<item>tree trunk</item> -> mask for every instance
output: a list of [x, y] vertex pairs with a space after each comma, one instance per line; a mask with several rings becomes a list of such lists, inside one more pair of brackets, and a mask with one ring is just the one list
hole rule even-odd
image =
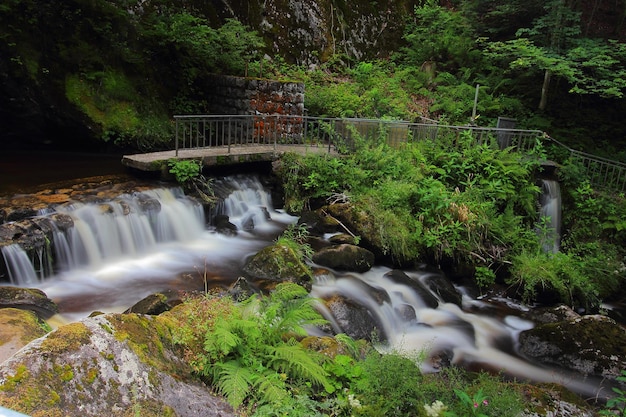
[[548, 91], [550, 83], [551, 75], [551, 71], [547, 69], [546, 68], [544, 75], [543, 85], [542, 85], [540, 102], [538, 108], [539, 110], [543, 111], [547, 107]]

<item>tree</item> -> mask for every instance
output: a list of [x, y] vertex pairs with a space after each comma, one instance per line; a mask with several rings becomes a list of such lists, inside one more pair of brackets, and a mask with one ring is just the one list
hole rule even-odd
[[596, 94], [604, 98], [621, 98], [626, 87], [626, 46], [616, 41], [584, 38], [581, 37], [580, 14], [572, 9], [564, 0], [551, 0], [545, 4], [546, 13], [535, 20], [532, 27], [518, 30], [516, 39], [502, 42], [492, 42], [487, 45], [487, 56], [508, 62], [508, 67], [513, 70], [522, 70], [531, 75], [539, 71], [543, 73], [540, 98], [538, 108], [543, 111], [547, 107], [549, 90], [553, 76], [560, 77], [569, 83], [571, 93], [580, 94]]

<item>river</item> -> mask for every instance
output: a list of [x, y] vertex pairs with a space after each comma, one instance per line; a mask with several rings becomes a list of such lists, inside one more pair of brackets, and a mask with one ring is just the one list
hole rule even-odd
[[[246, 260], [298, 219], [273, 206], [270, 193], [254, 175], [218, 178], [220, 187], [232, 190], [223, 207], [240, 232], [235, 236], [222, 235], [206, 224], [205, 214], [199, 205], [174, 186], [155, 182], [153, 189], [137, 194], [123, 195], [108, 203], [109, 208], [103, 214], [102, 203], [65, 205], [57, 210], [73, 217], [75, 226], [69, 231], [55, 235], [56, 258], [59, 265], [52, 276], [44, 276], [31, 263], [16, 250], [16, 255], [3, 250], [7, 263], [21, 263], [14, 284], [39, 288], [58, 304], [63, 321], [78, 320], [94, 311], [122, 312], [147, 295], [164, 290], [203, 290], [210, 286], [228, 286], [239, 277]], [[330, 271], [313, 284], [312, 295], [323, 298], [339, 294], [367, 308], [382, 326], [389, 342], [383, 349], [398, 351], [421, 352], [425, 358], [445, 351], [453, 363], [501, 372], [511, 377], [530, 381], [559, 383], [589, 398], [597, 393], [599, 382], [530, 363], [516, 353], [517, 335], [534, 325], [521, 317], [528, 307], [501, 299], [474, 299], [462, 288], [457, 288], [464, 294], [462, 307], [441, 300], [436, 308], [428, 307], [413, 289], [388, 279], [389, 267], [377, 266], [362, 274]], [[24, 191], [56, 180], [80, 182], [83, 175], [123, 174], [118, 157], [103, 157], [72, 154], [18, 162], [5, 156], [2, 162], [3, 192]], [[416, 280], [423, 280], [437, 271], [426, 268], [404, 272]], [[143, 210], [140, 206], [147, 200], [159, 201], [159, 212]], [[433, 370], [428, 359], [422, 364], [425, 371]], [[407, 318], [407, 308], [416, 313]], [[244, 230], [248, 224], [254, 224], [254, 229]]]

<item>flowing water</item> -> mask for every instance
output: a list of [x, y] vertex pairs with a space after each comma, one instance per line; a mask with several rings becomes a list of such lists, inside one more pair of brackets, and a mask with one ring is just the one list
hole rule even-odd
[[[12, 245], [2, 250], [13, 284], [39, 288], [58, 304], [64, 319], [72, 320], [87, 316], [93, 311], [115, 312], [123, 311], [149, 294], [167, 289], [200, 290], [208, 283], [227, 286], [236, 280], [246, 259], [266, 245], [297, 219], [273, 207], [270, 194], [255, 177], [229, 177], [214, 185], [223, 191], [227, 190], [228, 196], [219, 207], [240, 230], [236, 236], [223, 235], [206, 226], [205, 215], [200, 205], [176, 188], [160, 188], [136, 194], [120, 196], [106, 205], [74, 204], [57, 210], [72, 217], [75, 226], [65, 231], [56, 230], [53, 244], [58, 265], [51, 276], [41, 276], [42, 265], [33, 265], [18, 245]], [[540, 382], [556, 382], [586, 396], [593, 397], [600, 386], [598, 381], [586, 380], [543, 366], [536, 366], [516, 355], [517, 335], [533, 324], [520, 318], [526, 307], [503, 300], [477, 300], [464, 293], [463, 308], [441, 301], [436, 309], [429, 307], [415, 291], [386, 277], [388, 268], [378, 266], [363, 274], [332, 271], [318, 278], [312, 288], [312, 296], [323, 298], [339, 294], [367, 308], [382, 326], [389, 343], [381, 348], [424, 356], [423, 369], [432, 372], [430, 356], [445, 352], [452, 362], [468, 367], [501, 372], [510, 377]], [[426, 280], [432, 271], [417, 270], [405, 272], [416, 280]], [[416, 313], [408, 317], [401, 313], [408, 308]], [[150, 201], [159, 201], [160, 210], [151, 205]]]
[[544, 251], [555, 253], [559, 251], [561, 235], [561, 196], [559, 182], [554, 180], [542, 179], [541, 184], [542, 194], [540, 198], [540, 218], [544, 222], [540, 227], [539, 232], [543, 234], [544, 244]]

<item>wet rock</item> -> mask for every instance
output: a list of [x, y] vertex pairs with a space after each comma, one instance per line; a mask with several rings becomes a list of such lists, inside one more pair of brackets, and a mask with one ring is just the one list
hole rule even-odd
[[275, 244], [263, 248], [247, 261], [242, 270], [252, 279], [269, 280], [280, 282], [293, 282], [308, 288], [311, 286], [312, 274], [311, 270], [291, 247], [280, 244]]
[[519, 335], [520, 352], [527, 357], [544, 364], [556, 366], [574, 371], [585, 376], [598, 376], [610, 379], [614, 379], [620, 376], [621, 370], [626, 369], [626, 330], [613, 320], [605, 316], [597, 315], [591, 315], [560, 321], [541, 324], [529, 330], [524, 331]]
[[357, 243], [357, 239], [353, 236], [345, 233], [341, 233], [331, 236], [329, 239], [330, 243], [337, 245], [343, 244], [347, 244], [356, 245]]
[[0, 405], [34, 416], [99, 417], [105, 415], [113, 417], [127, 416], [130, 410], [140, 411], [141, 416], [175, 415], [181, 417], [228, 417], [237, 415], [223, 399], [214, 396], [208, 388], [194, 377], [188, 364], [182, 360], [182, 350], [173, 341], [172, 332], [177, 323], [169, 317], [128, 314], [107, 314], [85, 319], [63, 326], [41, 338], [35, 340], [0, 365], [0, 378], [3, 382], [0, 394]]
[[305, 225], [310, 234], [316, 236], [321, 236], [327, 233], [332, 233], [337, 232], [340, 228], [339, 222], [331, 216], [327, 215], [323, 210], [318, 210], [314, 211], [304, 211], [300, 216], [297, 224]]
[[237, 235], [237, 226], [230, 222], [229, 217], [223, 214], [219, 214], [213, 217], [213, 223], [215, 227], [217, 232], [228, 236], [232, 236]]
[[21, 288], [9, 286], [2, 286], [0, 289], [0, 308], [15, 308], [23, 310], [29, 310], [33, 312], [43, 319], [47, 319], [58, 313], [58, 306], [51, 300], [47, 296], [44, 292], [38, 289]]
[[369, 341], [382, 341], [387, 340], [387, 336], [383, 332], [383, 327], [369, 309], [343, 296], [337, 295], [325, 301], [326, 306], [332, 314], [337, 324], [340, 328], [340, 332], [344, 333], [356, 340], [361, 339]]
[[178, 292], [173, 290], [152, 294], [141, 300], [124, 312], [127, 313], [133, 313], [151, 315], [158, 315], [169, 310], [182, 302], [182, 295]]
[[420, 281], [411, 277], [404, 272], [400, 270], [393, 270], [386, 273], [384, 276], [390, 279], [399, 284], [405, 285], [413, 289], [417, 293], [419, 297], [424, 303], [426, 307], [432, 308], [436, 308], [439, 303], [438, 299], [431, 293], [429, 289], [424, 286]]
[[343, 245], [332, 246], [321, 250], [313, 255], [313, 262], [323, 266], [340, 270], [345, 270], [359, 272], [366, 272], [374, 265], [375, 257], [371, 251], [354, 245], [342, 244]]

